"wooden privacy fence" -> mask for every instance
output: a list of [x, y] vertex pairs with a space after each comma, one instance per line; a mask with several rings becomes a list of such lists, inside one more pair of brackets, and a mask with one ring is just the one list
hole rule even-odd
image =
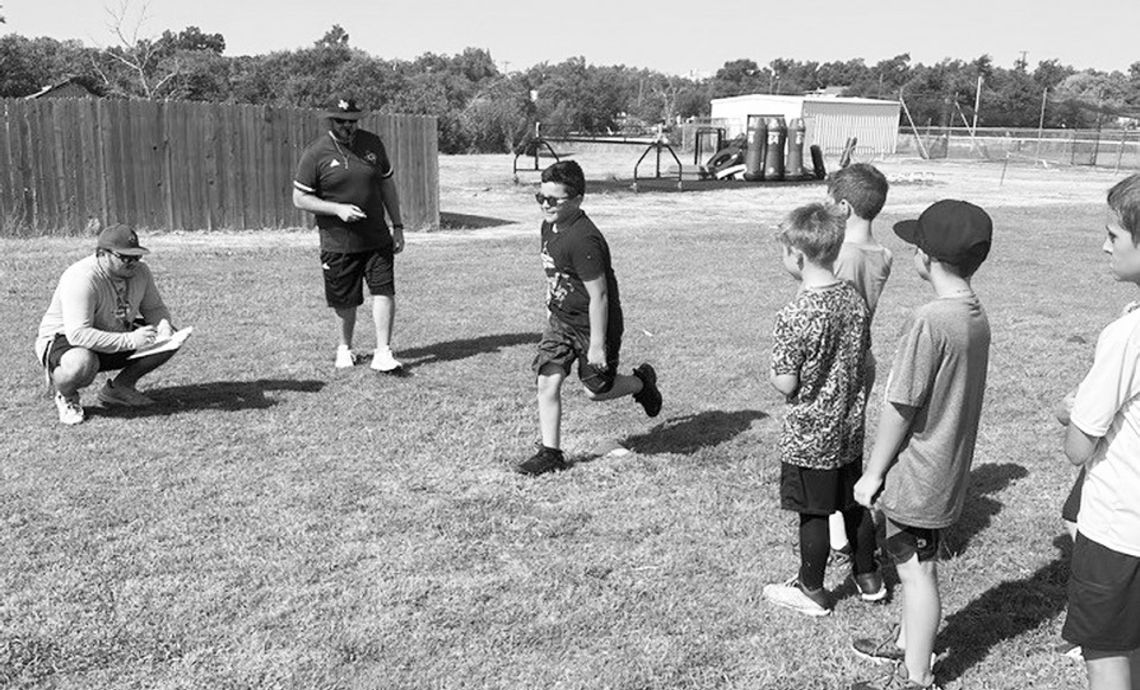
[[[312, 227], [312, 215], [294, 209], [291, 199], [293, 174], [302, 149], [326, 129], [316, 109], [220, 104], [89, 99], [0, 99], [0, 235], [78, 234], [94, 218], [105, 224], [124, 221], [141, 229], [199, 230]], [[373, 114], [362, 120], [361, 126], [382, 136], [395, 168], [403, 219], [409, 231], [439, 228], [438, 139], [436, 117]]]

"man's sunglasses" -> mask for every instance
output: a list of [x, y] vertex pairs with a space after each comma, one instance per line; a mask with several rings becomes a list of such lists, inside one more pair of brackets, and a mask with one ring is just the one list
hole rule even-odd
[[128, 255], [122, 254], [115, 252], [110, 253], [117, 258], [122, 262], [128, 264], [135, 263], [140, 261], [141, 257], [136, 255]]
[[358, 122], [354, 119], [331, 118], [331, 122], [341, 125], [354, 125]]

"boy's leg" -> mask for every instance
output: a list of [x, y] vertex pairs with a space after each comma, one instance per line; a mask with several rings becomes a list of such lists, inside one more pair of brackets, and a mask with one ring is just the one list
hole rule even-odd
[[553, 365], [547, 365], [542, 367], [537, 377], [537, 396], [541, 441], [543, 446], [553, 449], [560, 449], [560, 433], [561, 407], [560, 390], [565, 377], [565, 372], [560, 367]]
[[603, 392], [597, 393], [593, 391], [588, 387], [584, 387], [587, 397], [594, 401], [604, 401], [635, 394], [642, 390], [642, 382], [637, 376], [631, 375], [623, 375], [619, 374], [614, 376], [613, 384], [609, 389]]
[[390, 349], [391, 335], [394, 323], [394, 316], [396, 307], [394, 296], [386, 295], [374, 295], [372, 312], [375, 325], [376, 337], [376, 348], [381, 349]]
[[1130, 654], [1118, 652], [1102, 652], [1085, 648], [1083, 651], [1090, 690], [1133, 690], [1137, 687], [1132, 674], [1136, 664], [1135, 660], [1136, 652]]
[[799, 534], [801, 563], [799, 574], [800, 583], [807, 589], [814, 591], [824, 587], [824, 577], [829, 551], [828, 526], [828, 517], [800, 513]]
[[916, 553], [908, 560], [896, 565], [903, 591], [901, 640], [905, 649], [905, 664], [910, 680], [921, 685], [931, 684], [934, 679], [931, 662], [938, 627], [941, 617], [941, 604], [937, 581], [936, 560], [921, 561]]
[[850, 545], [850, 541], [846, 530], [844, 517], [842, 512], [835, 512], [829, 518], [829, 534], [830, 548], [835, 551], [842, 551]]
[[874, 521], [869, 510], [862, 507], [855, 507], [841, 513], [846, 538], [852, 546], [852, 572], [856, 574], [865, 574], [877, 570], [874, 557], [875, 547], [875, 530]]

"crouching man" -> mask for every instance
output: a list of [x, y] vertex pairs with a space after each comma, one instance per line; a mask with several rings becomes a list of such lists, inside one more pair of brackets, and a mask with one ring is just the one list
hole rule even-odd
[[82, 423], [85, 417], [79, 391], [92, 384], [98, 372], [119, 370], [117, 376], [108, 380], [98, 393], [98, 400], [107, 405], [137, 407], [152, 405], [154, 401], [137, 390], [136, 385], [140, 378], [168, 361], [174, 353], [169, 351], [131, 359], [134, 352], [174, 333], [169, 312], [158, 291], [149, 268], [140, 258], [150, 251], [139, 245], [137, 234], [129, 227], [117, 223], [99, 232], [95, 253], [76, 262], [63, 272], [40, 326], [35, 351], [55, 392], [54, 396], [61, 423], [72, 425]]

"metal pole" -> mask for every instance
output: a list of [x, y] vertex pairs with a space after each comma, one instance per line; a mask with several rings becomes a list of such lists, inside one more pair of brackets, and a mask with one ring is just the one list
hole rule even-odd
[[976, 94], [971, 129], [976, 131], [978, 118], [978, 111], [980, 107], [980, 97], [983, 80], [982, 75], [978, 75]]
[[1047, 86], [1043, 91], [1042, 101], [1041, 105], [1039, 123], [1037, 142], [1037, 157], [1041, 159], [1041, 151], [1043, 132], [1043, 125], [1045, 117], [1048, 90]]

